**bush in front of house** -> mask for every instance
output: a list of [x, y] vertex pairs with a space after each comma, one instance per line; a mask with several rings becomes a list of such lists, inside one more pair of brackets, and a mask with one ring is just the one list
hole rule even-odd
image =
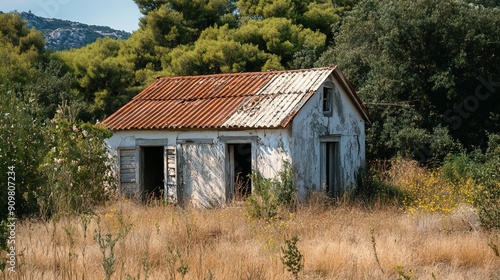
[[245, 204], [248, 211], [249, 216], [253, 218], [269, 220], [277, 216], [281, 209], [290, 209], [294, 206], [296, 199], [296, 194], [297, 190], [293, 183], [293, 172], [291, 164], [284, 160], [282, 170], [277, 173], [277, 177], [273, 178], [264, 178], [259, 172], [253, 172], [251, 175], [252, 187], [252, 194], [247, 199]]
[[112, 159], [108, 156], [106, 147], [103, 139], [110, 137], [111, 132], [101, 125], [70, 121], [62, 113], [57, 115], [48, 126], [46, 138], [49, 150], [39, 168], [43, 178], [43, 182], [37, 190], [36, 197], [42, 217], [50, 217], [56, 214], [76, 214], [91, 211], [94, 206], [103, 204], [115, 188], [115, 179], [111, 171], [112, 165]]
[[[67, 104], [60, 106], [58, 112], [51, 120], [41, 121], [38, 115], [40, 108], [36, 103], [25, 100], [12, 91], [1, 89], [0, 105], [5, 113], [0, 122], [0, 168], [5, 174], [8, 170], [11, 178], [9, 182], [15, 201], [15, 215], [19, 218], [30, 216], [47, 218], [59, 213], [63, 214], [79, 213], [91, 210], [91, 206], [104, 203], [107, 194], [105, 187], [110, 190], [114, 189], [114, 179], [111, 172], [111, 167], [106, 148], [103, 143], [105, 138], [110, 137], [111, 132], [101, 125], [95, 125], [76, 120], [77, 109]], [[7, 191], [0, 193], [0, 205], [3, 209], [7, 209]], [[6, 211], [0, 211], [0, 221], [6, 221]], [[3, 189], [7, 190], [7, 178], [0, 183]]]

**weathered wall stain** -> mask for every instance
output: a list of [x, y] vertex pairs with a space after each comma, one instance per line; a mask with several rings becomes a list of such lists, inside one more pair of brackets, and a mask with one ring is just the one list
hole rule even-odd
[[[295, 184], [300, 198], [304, 199], [313, 191], [322, 191], [324, 183], [321, 177], [321, 171], [325, 164], [321, 162], [321, 145], [329, 136], [338, 141], [340, 175], [337, 182], [345, 189], [355, 186], [358, 174], [364, 165], [365, 142], [364, 119], [342, 88], [333, 91], [333, 113], [329, 115], [322, 114], [322, 87], [308, 100], [286, 128], [272, 129], [226, 130], [167, 130], [163, 131], [143, 130], [118, 131], [106, 142], [111, 148], [111, 153], [116, 155], [120, 148], [137, 148], [137, 139], [165, 139], [169, 148], [175, 149], [177, 159], [175, 167], [169, 166], [175, 161], [169, 160], [166, 169], [176, 170], [177, 196], [183, 202], [203, 207], [209, 207], [225, 203], [229, 197], [228, 188], [228, 172], [227, 145], [234, 143], [250, 143], [252, 151], [252, 170], [257, 171], [267, 178], [273, 178], [283, 167], [283, 160], [292, 163]], [[256, 109], [248, 104], [246, 105], [252, 110]]]

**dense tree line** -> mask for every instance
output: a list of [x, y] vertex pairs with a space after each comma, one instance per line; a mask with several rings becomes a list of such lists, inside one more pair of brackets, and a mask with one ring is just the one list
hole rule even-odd
[[83, 48], [55, 54], [57, 58], [63, 61], [71, 70], [77, 81], [77, 87], [88, 105], [82, 117], [89, 119], [102, 118], [116, 110], [153, 79], [157, 76], [188, 75], [233, 72], [263, 71], [275, 69], [283, 69], [311, 67], [333, 38], [332, 26], [339, 21], [344, 12], [350, 9], [354, 1], [339, 1], [335, 4], [328, 0], [312, 1], [283, 0], [277, 1], [189, 0], [170, 0], [166, 1], [136, 0], [138, 7], [144, 16], [140, 19], [140, 28], [126, 41], [104, 39]]
[[[52, 205], [47, 196], [54, 195], [55, 189], [48, 193], [41, 186], [65, 188], [63, 180], [77, 180], [80, 187], [93, 180], [89, 174], [107, 169], [104, 165], [90, 165], [103, 155], [94, 141], [107, 135], [103, 128], [94, 124], [114, 112], [158, 76], [187, 75], [303, 68], [338, 64], [366, 103], [374, 120], [367, 133], [369, 159], [389, 158], [399, 155], [417, 158], [425, 162], [440, 162], [447, 154], [477, 148], [486, 149], [489, 138], [500, 130], [500, 81], [500, 12], [498, 1], [476, 1], [472, 3], [448, 0], [385, 1], [373, 0], [134, 0], [143, 16], [140, 20], [140, 28], [127, 40], [103, 39], [80, 49], [51, 53], [43, 49], [44, 41], [41, 33], [27, 27], [15, 14], [0, 14], [0, 94], [3, 119], [0, 124], [1, 171], [14, 162], [19, 167], [19, 205], [27, 214], [42, 210], [49, 213], [65, 207]], [[93, 149], [94, 153], [80, 154], [74, 147]], [[50, 170], [66, 170], [65, 176], [57, 177]], [[81, 173], [83, 163], [95, 169]], [[81, 158], [81, 162], [70, 161], [71, 156]], [[81, 188], [82, 196], [89, 194]], [[6, 198], [2, 193], [2, 206]]]
[[[4, 176], [0, 186], [0, 230], [0, 249], [5, 245], [3, 226], [9, 213], [14, 213], [18, 218], [32, 216], [47, 218], [57, 214], [68, 214], [86, 211], [97, 204], [101, 204], [109, 193], [104, 187], [112, 188], [114, 184], [109, 172], [109, 163], [103, 141], [110, 133], [106, 128], [94, 122], [89, 123], [82, 121], [80, 112], [89, 105], [79, 88], [75, 73], [71, 70], [70, 66], [48, 51], [44, 50], [44, 39], [40, 32], [27, 28], [17, 13], [0, 14], [0, 113], [0, 169], [3, 175], [9, 173], [9, 180]], [[6, 211], [9, 200], [12, 210]]]
[[415, 156], [423, 161], [432, 158], [442, 159], [447, 153], [463, 148], [470, 149], [476, 146], [485, 148], [489, 133], [498, 133], [500, 129], [500, 98], [498, 92], [500, 88], [500, 10], [454, 1], [417, 0], [410, 3], [399, 1], [362, 1], [345, 19], [336, 37], [335, 45], [322, 55], [321, 63], [332, 62], [339, 64], [364, 100], [369, 103], [370, 111], [375, 120], [368, 133], [370, 153], [374, 158], [388, 157], [398, 154], [405, 156]]

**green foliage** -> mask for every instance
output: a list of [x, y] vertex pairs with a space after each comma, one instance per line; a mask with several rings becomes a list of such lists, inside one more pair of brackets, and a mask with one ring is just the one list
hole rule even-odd
[[476, 167], [473, 171], [473, 176], [476, 182], [482, 186], [475, 200], [475, 205], [479, 212], [479, 217], [483, 226], [489, 228], [500, 228], [500, 180], [499, 176], [500, 164], [500, 134], [491, 134], [489, 137], [489, 141], [488, 148], [485, 154], [486, 161]]
[[252, 193], [246, 200], [246, 206], [250, 217], [260, 219], [269, 220], [277, 216], [282, 209], [292, 209], [296, 200], [296, 194], [297, 190], [293, 183], [293, 169], [289, 162], [284, 161], [282, 169], [278, 173], [276, 178], [263, 178], [261, 174], [255, 172], [251, 174], [252, 189]]
[[469, 2], [479, 6], [490, 7], [500, 7], [500, 1], [498, 0], [474, 0]]
[[281, 69], [279, 62], [279, 57], [262, 51], [255, 45], [248, 43], [241, 43], [231, 39], [233, 36], [227, 25], [218, 29], [212, 28], [205, 30], [193, 47], [186, 46], [182, 46], [172, 50], [167, 57], [169, 59], [163, 64], [167, 65], [167, 71], [179, 75], [224, 73], [229, 72], [258, 71], [272, 69]]
[[124, 46], [120, 49], [119, 56], [121, 56], [128, 61], [132, 63], [133, 68], [136, 72], [136, 82], [142, 85], [146, 80], [150, 76], [154, 78], [157, 71], [162, 71], [161, 58], [168, 53], [168, 49], [155, 44], [153, 37], [152, 31], [148, 29], [140, 29], [131, 36], [128, 40], [124, 41]]
[[103, 204], [110, 193], [114, 190], [115, 184], [111, 171], [111, 160], [107, 154], [107, 150], [103, 143], [105, 138], [111, 137], [111, 133], [104, 126], [76, 122], [69, 119], [77, 113], [71, 112], [71, 108], [67, 106], [60, 106], [60, 112], [46, 129], [46, 137], [49, 150], [40, 166], [39, 170], [43, 177], [44, 183], [37, 189], [37, 199], [42, 215], [48, 217], [57, 214], [65, 214], [82, 213], [90, 210], [93, 206]]
[[[36, 190], [42, 183], [41, 177], [38, 167], [47, 149], [45, 144], [42, 130], [43, 126], [41, 122], [33, 117], [36, 113], [38, 109], [34, 100], [26, 100], [23, 96], [19, 96], [12, 90], [0, 84], [0, 105], [2, 116], [0, 119], [0, 169], [4, 174], [8, 171], [8, 167], [13, 166], [15, 169], [16, 214], [20, 217], [29, 215], [37, 211], [37, 206], [35, 196]], [[6, 209], [7, 197], [7, 192], [0, 193], [0, 205], [1, 209]], [[0, 189], [7, 190], [7, 179], [0, 181]], [[0, 211], [0, 220], [5, 220], [7, 211]]]
[[28, 83], [32, 75], [31, 71], [33, 66], [43, 58], [44, 39], [41, 33], [32, 29], [28, 29], [20, 18], [18, 14], [11, 13], [0, 14], [0, 85], [12, 84], [19, 83], [23, 84]]
[[390, 162], [382, 161], [375, 162], [372, 162], [367, 171], [363, 172], [363, 176], [354, 192], [354, 198], [362, 202], [369, 207], [377, 204], [384, 205], [394, 205], [401, 206], [405, 195], [403, 191], [389, 182], [389, 178], [387, 178], [386, 173], [387, 166]]
[[287, 206], [288, 207], [294, 204], [296, 198], [296, 194], [297, 190], [293, 183], [293, 168], [289, 162], [283, 160], [283, 165], [282, 169], [278, 174], [278, 179], [279, 181], [275, 183], [274, 190], [274, 194], [279, 205]]
[[20, 20], [20, 15], [15, 13], [8, 13], [4, 14], [0, 14], [0, 40], [4, 43], [9, 43], [17, 47], [18, 53], [25, 53], [31, 51], [39, 52], [43, 51], [44, 46], [45, 42], [41, 33], [34, 30], [26, 27], [24, 22]]
[[[5, 217], [2, 217], [1, 221], [0, 219], [0, 250], [7, 250], [7, 242], [9, 235], [7, 225], [7, 221], [3, 219]], [[0, 258], [0, 262], [5, 262], [6, 261], [5, 256], [3, 256]], [[0, 269], [0, 271], [3, 271], [5, 269]], [[7, 207], [3, 208], [6, 209], [6, 208]], [[2, 263], [0, 263], [1, 266]]]
[[97, 227], [94, 234], [94, 239], [98, 244], [100, 248], [103, 258], [101, 264], [105, 274], [105, 279], [110, 280], [116, 269], [115, 266], [116, 258], [114, 249], [118, 241], [123, 240], [130, 231], [132, 225], [126, 224], [124, 219], [121, 210], [117, 212], [118, 230], [119, 231], [115, 234], [109, 232], [104, 234], [101, 224], [100, 218], [97, 219]]
[[465, 153], [457, 153], [459, 154], [454, 154], [447, 157], [444, 162], [441, 170], [441, 174], [448, 180], [452, 182], [459, 182], [466, 178], [471, 178], [473, 170], [478, 168], [476, 163]]
[[146, 16], [141, 19], [141, 29], [151, 29], [155, 44], [165, 47], [172, 48], [182, 44], [188, 44], [193, 43], [204, 29], [216, 25], [223, 25], [229, 23], [235, 28], [235, 20], [234, 15], [235, 7], [232, 1], [222, 0], [170, 0], [160, 1], [140, 0], [136, 2], [141, 10]]
[[[0, 110], [2, 114], [0, 121], [0, 171], [5, 172], [12, 166], [15, 172], [15, 214], [20, 218], [31, 216], [49, 216], [54, 214], [80, 212], [88, 209], [93, 205], [103, 203], [105, 198], [104, 187], [113, 188], [114, 182], [111, 177], [109, 161], [103, 142], [104, 138], [109, 137], [109, 131], [103, 127], [78, 121], [78, 107], [82, 106], [80, 99], [71, 88], [75, 81], [65, 64], [43, 50], [44, 43], [40, 33], [26, 27], [17, 14], [0, 14], [0, 82]], [[0, 207], [6, 210], [7, 192], [1, 192], [0, 197]], [[6, 211], [0, 211], [0, 223], [6, 219]], [[7, 189], [7, 180], [0, 182], [0, 189]], [[55, 114], [60, 104], [59, 113]]]
[[133, 63], [129, 61], [123, 56], [119, 55], [121, 50], [124, 46], [124, 42], [106, 38], [96, 41], [95, 43], [80, 49], [59, 53], [58, 57], [68, 65], [77, 80], [83, 99], [87, 104], [82, 113], [83, 118], [87, 120], [101, 119], [115, 111], [132, 98], [129, 88], [136, 85], [133, 67]]
[[[353, 4], [345, 1], [334, 4], [328, 1], [299, 1], [293, 0], [263, 1], [199, 0], [194, 1], [178, 0], [135, 0], [144, 16], [141, 20], [141, 29], [131, 36], [130, 41], [138, 51], [126, 51], [134, 61], [136, 72], [146, 66], [150, 78], [154, 73], [172, 75], [185, 75], [253, 71], [279, 70], [285, 68], [310, 67], [326, 47], [327, 41], [331, 39], [331, 26], [339, 21], [341, 13]], [[141, 49], [136, 47], [140, 41]]]
[[294, 236], [290, 239], [285, 240], [285, 246], [280, 248], [283, 255], [281, 258], [282, 264], [286, 267], [288, 271], [292, 273], [294, 279], [298, 279], [298, 275], [303, 268], [304, 264], [303, 256], [297, 246], [297, 243], [299, 240], [297, 236]]
[[179, 75], [202, 74], [251, 71], [278, 70], [283, 68], [292, 66], [295, 54], [306, 47], [315, 51], [306, 55], [315, 56], [325, 47], [325, 36], [320, 33], [292, 24], [291, 20], [280, 18], [271, 18], [262, 20], [249, 20], [245, 25], [238, 29], [233, 29], [226, 25], [219, 27], [215, 26], [204, 30], [194, 45], [182, 45], [175, 48], [168, 54], [163, 64], [168, 73]]
[[253, 218], [269, 220], [276, 216], [278, 213], [278, 205], [274, 196], [272, 193], [272, 179], [263, 178], [260, 174], [255, 172], [251, 174], [252, 190], [252, 194], [245, 201], [249, 216]]
[[51, 59], [47, 62], [42, 62], [36, 65], [33, 69], [32, 79], [24, 87], [25, 95], [35, 100], [37, 109], [36, 117], [40, 119], [50, 119], [55, 116], [57, 108], [63, 101], [68, 102], [70, 101], [77, 106], [83, 107], [82, 100], [76, 91], [71, 89], [75, 82], [76, 82], [74, 77], [68, 70], [64, 63], [55, 59]]
[[477, 187], [476, 193], [474, 199], [474, 205], [478, 212], [480, 220], [483, 226], [487, 228], [500, 228], [500, 181], [499, 177], [500, 163], [500, 134], [489, 134], [488, 149], [483, 153], [476, 151], [468, 154], [461, 153], [450, 156], [444, 162], [441, 172], [446, 179], [456, 184], [461, 184], [471, 178]]
[[280, 57], [282, 65], [286, 67], [290, 67], [293, 60], [293, 55], [303, 49], [306, 45], [310, 48], [315, 48], [321, 51], [325, 48], [326, 40], [326, 36], [320, 32], [305, 28], [300, 25], [293, 24], [292, 20], [285, 18], [268, 18], [260, 20], [248, 20], [245, 25], [234, 31], [234, 36], [235, 40], [245, 43], [249, 43], [258, 46], [260, 50], [263, 50], [267, 53], [273, 54]]
[[310, 0], [262, 0], [258, 1], [250, 0], [238, 0], [237, 5], [241, 16], [244, 20], [248, 18], [255, 19], [259, 19], [284, 18], [292, 20], [293, 24], [305, 27], [315, 31], [319, 31], [327, 36], [328, 40], [332, 39], [332, 26], [338, 22], [345, 11], [350, 10], [357, 1], [342, 1]]
[[[467, 149], [477, 146], [485, 147], [487, 131], [498, 131], [499, 94], [492, 94], [500, 71], [500, 16], [500, 10], [495, 9], [471, 7], [460, 1], [442, 1], [420, 0], [409, 3], [402, 0], [394, 1], [366, 0], [357, 4], [344, 20], [335, 38], [335, 47], [324, 53], [317, 65], [338, 64], [365, 102], [369, 103], [369, 110], [375, 122], [367, 131], [368, 154], [370, 158], [389, 158], [399, 153], [404, 155], [413, 154], [417, 158], [419, 151], [427, 149], [430, 153], [424, 153], [424, 160], [442, 159], [447, 151], [454, 151], [456, 140]], [[433, 140], [437, 134], [445, 141]], [[434, 127], [440, 127], [439, 131], [434, 131]], [[485, 85], [490, 82], [489, 89]]]

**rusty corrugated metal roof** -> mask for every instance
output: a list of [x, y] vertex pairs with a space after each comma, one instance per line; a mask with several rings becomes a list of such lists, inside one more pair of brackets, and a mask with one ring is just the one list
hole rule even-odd
[[103, 121], [111, 130], [144, 129], [173, 129], [248, 128], [269, 128], [286, 127], [291, 120], [302, 106], [336, 68], [332, 67], [300, 70], [241, 73], [159, 78], [116, 112]]

